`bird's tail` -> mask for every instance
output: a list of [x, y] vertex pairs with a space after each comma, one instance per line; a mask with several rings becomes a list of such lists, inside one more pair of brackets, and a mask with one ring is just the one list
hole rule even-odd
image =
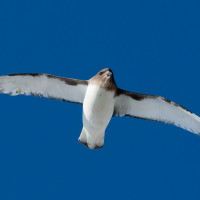
[[82, 130], [78, 140], [80, 143], [91, 149], [95, 149], [102, 148], [104, 144], [104, 133], [99, 135], [96, 138], [95, 135], [96, 137], [95, 133], [93, 136], [87, 133], [83, 127]]

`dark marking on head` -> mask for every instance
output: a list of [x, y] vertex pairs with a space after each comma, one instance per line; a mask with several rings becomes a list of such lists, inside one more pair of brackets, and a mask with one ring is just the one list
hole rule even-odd
[[93, 77], [89, 80], [90, 83], [99, 85], [101, 87], [107, 90], [112, 91], [117, 89], [117, 87], [112, 70], [108, 68], [106, 68], [100, 71]]

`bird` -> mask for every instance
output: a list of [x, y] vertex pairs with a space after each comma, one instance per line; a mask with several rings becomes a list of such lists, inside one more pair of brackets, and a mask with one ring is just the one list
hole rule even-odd
[[15, 95], [30, 95], [49, 98], [69, 102], [80, 104], [83, 106], [82, 119], [83, 125], [81, 133], [78, 139], [79, 142], [91, 149], [98, 149], [104, 146], [105, 131], [112, 117], [117, 116], [130, 116], [130, 117], [162, 122], [167, 124], [171, 124], [184, 129], [195, 134], [200, 135], [200, 118], [182, 106], [170, 100], [160, 96], [154, 95], [143, 94], [127, 91], [119, 88], [115, 81], [113, 72], [110, 68], [105, 68], [100, 71], [94, 76], [88, 80], [83, 80], [61, 77], [48, 74], [32, 73], [23, 73], [4, 75], [0, 76], [0, 93]]

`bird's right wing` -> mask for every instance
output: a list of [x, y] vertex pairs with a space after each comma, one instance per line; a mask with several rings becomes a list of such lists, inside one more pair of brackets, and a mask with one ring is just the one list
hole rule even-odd
[[34, 74], [23, 73], [19, 74], [13, 74], [2, 76], [0, 76], [0, 93], [2, 93], [14, 95], [24, 94], [25, 95], [31, 95], [35, 96], [44, 97], [60, 100], [72, 102], [82, 104], [85, 96], [86, 88], [87, 90], [88, 81], [86, 80], [80, 80], [60, 77], [47, 74]]
[[176, 126], [180, 127], [196, 134], [200, 135], [200, 118], [183, 107], [165, 98], [159, 96], [153, 95], [147, 95], [130, 92], [123, 90], [119, 89], [116, 97], [116, 101], [114, 111], [114, 115], [127, 116], [156, 121], [163, 122], [168, 124], [172, 124]]

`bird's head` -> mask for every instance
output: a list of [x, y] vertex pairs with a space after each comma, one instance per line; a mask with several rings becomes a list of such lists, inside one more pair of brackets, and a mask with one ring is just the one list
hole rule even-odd
[[108, 90], [114, 90], [116, 88], [116, 84], [115, 82], [113, 73], [111, 69], [107, 68], [105, 68], [98, 72], [95, 76], [90, 79], [90, 80], [96, 84], [101, 85], [99, 86]]

